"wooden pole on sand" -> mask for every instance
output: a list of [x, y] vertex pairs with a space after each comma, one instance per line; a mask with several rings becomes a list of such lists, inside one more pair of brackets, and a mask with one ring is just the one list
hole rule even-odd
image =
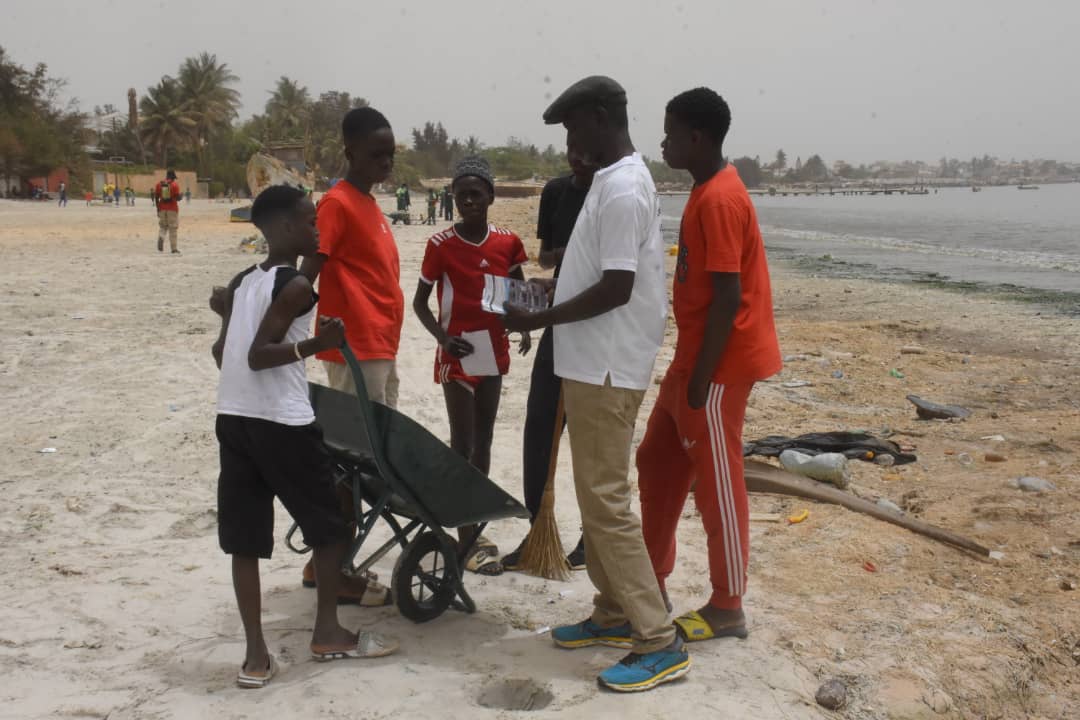
[[547, 478], [540, 507], [523, 547], [520, 562], [520, 570], [546, 579], [567, 581], [570, 577], [570, 568], [561, 542], [554, 510], [554, 479], [556, 475], [558, 453], [565, 420], [565, 414], [562, 390], [560, 386]]

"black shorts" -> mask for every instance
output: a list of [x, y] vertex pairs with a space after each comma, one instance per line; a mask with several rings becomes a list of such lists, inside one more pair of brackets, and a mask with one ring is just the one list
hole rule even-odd
[[316, 424], [293, 426], [241, 416], [217, 415], [216, 432], [220, 447], [220, 471], [218, 489], [219, 544], [225, 553], [249, 557], [270, 558], [272, 553], [274, 524], [273, 499], [277, 497], [299, 525], [306, 544], [316, 548], [347, 538], [347, 528], [334, 487], [334, 464], [324, 445], [321, 428]]

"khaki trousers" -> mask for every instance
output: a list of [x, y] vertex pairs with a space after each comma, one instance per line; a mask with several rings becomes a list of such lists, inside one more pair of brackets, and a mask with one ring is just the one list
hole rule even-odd
[[[370, 400], [393, 408], [397, 408], [399, 380], [396, 370], [396, 360], [361, 360], [359, 363], [368, 395]], [[328, 377], [329, 386], [333, 389], [353, 394], [357, 391], [350, 369], [346, 364], [327, 361], [323, 361]]]
[[178, 220], [178, 212], [169, 210], [158, 210], [159, 230], [158, 249], [162, 251], [166, 234], [168, 234], [171, 250], [176, 252], [177, 248]]
[[605, 628], [629, 621], [633, 632], [633, 652], [642, 654], [659, 650], [675, 640], [675, 630], [661, 594], [643, 538], [640, 519], [631, 508], [631, 490], [628, 477], [632, 439], [638, 411], [645, 392], [613, 387], [609, 381], [603, 386], [563, 379], [563, 393], [571, 447], [574, 478], [584, 531], [587, 572], [596, 589], [592, 620]]

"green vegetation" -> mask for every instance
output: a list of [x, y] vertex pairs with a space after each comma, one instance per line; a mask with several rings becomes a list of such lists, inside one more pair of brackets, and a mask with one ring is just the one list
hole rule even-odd
[[85, 128], [86, 118], [75, 108], [62, 106], [57, 99], [64, 82], [48, 75], [47, 65], [40, 63], [28, 70], [14, 62], [0, 46], [0, 176], [23, 179], [47, 174], [57, 167], [67, 166], [77, 171], [86, 168], [86, 158], [83, 148], [86, 139]]

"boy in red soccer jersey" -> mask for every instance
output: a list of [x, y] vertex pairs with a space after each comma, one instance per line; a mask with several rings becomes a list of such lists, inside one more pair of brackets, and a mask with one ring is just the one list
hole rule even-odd
[[[429, 239], [413, 304], [416, 315], [438, 343], [435, 362], [435, 382], [442, 385], [451, 428], [451, 447], [486, 475], [489, 470], [493, 430], [501, 393], [501, 375], [508, 373], [510, 362], [509, 341], [498, 316], [482, 309], [485, 274], [525, 280], [521, 267], [528, 257], [517, 234], [488, 225], [488, 208], [494, 200], [494, 184], [488, 163], [481, 157], [467, 157], [459, 163], [451, 186], [460, 216], [460, 222]], [[462, 334], [485, 330], [495, 355], [497, 375], [470, 376], [462, 367], [461, 359], [478, 351]], [[498, 575], [504, 570], [498, 560], [498, 548], [484, 538], [479, 538], [466, 564], [467, 569], [485, 575]], [[432, 289], [437, 286], [439, 300], [439, 319], [435, 318], [429, 306]], [[465, 544], [472, 539], [475, 528], [461, 528], [459, 532], [460, 541]], [[520, 344], [521, 354], [527, 353], [531, 346], [530, 336], [523, 332]]]

